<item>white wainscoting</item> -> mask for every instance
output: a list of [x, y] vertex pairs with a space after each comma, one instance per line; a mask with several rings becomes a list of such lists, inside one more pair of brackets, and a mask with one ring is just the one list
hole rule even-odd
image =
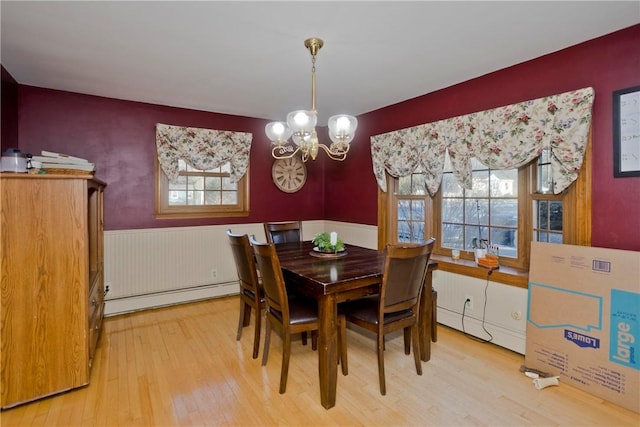
[[[237, 294], [239, 290], [235, 266], [225, 233], [229, 228], [236, 233], [255, 235], [258, 240], [266, 240], [262, 223], [208, 226], [105, 231], [105, 283], [109, 290], [106, 296], [105, 315], [111, 315], [208, 298]], [[362, 246], [376, 248], [377, 227], [357, 224], [348, 224], [330, 221], [304, 221], [303, 226], [303, 239], [310, 240], [317, 234], [326, 230], [336, 231], [345, 241]]]
[[435, 270], [433, 277], [433, 285], [438, 293], [438, 322], [458, 330], [463, 330], [463, 310], [467, 296], [472, 298], [473, 308], [466, 307], [464, 311], [464, 331], [476, 337], [483, 339], [491, 338], [487, 332], [491, 333], [493, 343], [517, 352], [521, 354], [525, 353], [527, 298], [527, 290], [525, 289], [461, 275]]
[[[238, 293], [237, 276], [225, 233], [228, 226], [205, 226], [111, 231], [105, 232], [104, 244], [105, 252], [105, 285], [109, 288], [106, 295], [105, 315], [109, 315], [201, 299]], [[244, 225], [233, 230], [263, 236], [263, 230], [256, 225]]]
[[[190, 227], [109, 231], [105, 232], [105, 281], [110, 290], [106, 296], [105, 315], [111, 315], [210, 298], [238, 294], [237, 274], [225, 232], [230, 228], [236, 233], [254, 234], [258, 240], [265, 240], [262, 223]], [[440, 271], [435, 271], [433, 280], [434, 288], [438, 290], [438, 322], [462, 331], [462, 311], [467, 294], [473, 297], [474, 307], [466, 310], [464, 326], [467, 332], [482, 339], [487, 337], [482, 325], [493, 335], [493, 343], [524, 354], [525, 342], [527, 290], [491, 282], [482, 280]], [[370, 248], [377, 248], [377, 226], [318, 220], [303, 222], [303, 239], [309, 240], [319, 233], [325, 231], [335, 231], [348, 243]], [[487, 304], [485, 310], [485, 286], [487, 290]]]

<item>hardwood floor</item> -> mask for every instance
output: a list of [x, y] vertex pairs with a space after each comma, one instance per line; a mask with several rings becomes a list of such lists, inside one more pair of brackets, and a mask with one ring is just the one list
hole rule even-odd
[[0, 419], [2, 426], [151, 426], [252, 425], [337, 425], [512, 426], [640, 425], [640, 415], [563, 384], [538, 391], [519, 370], [523, 356], [490, 344], [479, 343], [454, 330], [439, 325], [437, 344], [433, 344], [431, 361], [423, 364], [423, 376], [416, 376], [413, 357], [404, 355], [401, 334], [392, 336], [388, 341], [385, 354], [387, 396], [380, 396], [374, 339], [348, 330], [349, 376], [338, 374], [337, 406], [327, 411], [320, 405], [318, 379], [317, 354], [298, 340], [293, 343], [287, 391], [283, 396], [278, 393], [282, 341], [274, 333], [268, 365], [262, 368], [260, 359], [252, 359], [252, 328], [245, 328], [241, 342], [235, 340], [239, 306], [238, 297], [230, 297], [106, 318], [91, 375], [91, 384], [83, 388], [3, 411]]

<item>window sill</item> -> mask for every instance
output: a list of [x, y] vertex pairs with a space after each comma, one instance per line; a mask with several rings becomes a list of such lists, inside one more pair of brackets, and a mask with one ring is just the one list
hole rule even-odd
[[184, 212], [162, 213], [156, 213], [155, 216], [156, 219], [185, 219], [208, 218], [216, 218], [245, 217], [249, 216], [249, 212], [233, 212]]
[[486, 279], [490, 276], [491, 281], [522, 288], [528, 288], [528, 270], [517, 269], [512, 267], [501, 266], [499, 269], [491, 271], [485, 268], [477, 266], [474, 261], [465, 259], [453, 260], [451, 257], [439, 255], [432, 255], [431, 260], [438, 262], [438, 270], [445, 271], [457, 274], [484, 279]]

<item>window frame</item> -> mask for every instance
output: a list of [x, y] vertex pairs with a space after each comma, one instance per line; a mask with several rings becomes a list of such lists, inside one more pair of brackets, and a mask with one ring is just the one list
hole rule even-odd
[[[183, 205], [175, 206], [169, 205], [169, 181], [166, 175], [160, 166], [158, 159], [155, 157], [155, 218], [160, 219], [215, 218], [249, 216], [249, 166], [244, 176], [237, 182], [238, 188], [237, 203], [233, 205]], [[202, 176], [206, 176], [210, 173], [185, 172], [180, 175]]]
[[[530, 253], [530, 244], [533, 233], [533, 204], [535, 200], [563, 200], [563, 244], [591, 246], [591, 190], [592, 176], [591, 153], [591, 130], [589, 131], [583, 162], [577, 178], [564, 192], [558, 195], [537, 192], [536, 182], [538, 158], [518, 169], [518, 252], [522, 261], [513, 263], [508, 259], [500, 259], [501, 267], [491, 275], [493, 281], [526, 288], [528, 284], [528, 276]], [[487, 270], [476, 265], [471, 251], [460, 250], [460, 260], [454, 261], [451, 257], [451, 250], [440, 246], [441, 238], [441, 194], [439, 190], [433, 198], [428, 195], [412, 196], [405, 195], [401, 197], [425, 197], [425, 218], [432, 217], [431, 221], [425, 220], [425, 238], [433, 236], [436, 240], [432, 258], [439, 263], [439, 269], [469, 276], [485, 278]], [[387, 174], [387, 192], [382, 192], [378, 187], [378, 245], [381, 250], [388, 244], [396, 243], [397, 229], [396, 205], [398, 198], [395, 192], [399, 180]]]

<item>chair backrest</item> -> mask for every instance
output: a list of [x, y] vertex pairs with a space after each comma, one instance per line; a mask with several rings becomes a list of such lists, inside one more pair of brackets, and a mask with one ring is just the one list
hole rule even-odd
[[422, 244], [405, 244], [387, 245], [383, 281], [380, 292], [381, 309], [382, 314], [396, 312], [417, 307], [425, 279], [429, 260], [434, 246], [435, 239], [431, 238]]
[[230, 229], [226, 231], [228, 236], [233, 255], [240, 284], [240, 289], [241, 293], [251, 292], [261, 298], [260, 291], [259, 281], [253, 253], [248, 235], [233, 234]]
[[266, 309], [281, 317], [284, 325], [289, 323], [289, 309], [285, 283], [279, 259], [273, 243], [262, 243], [255, 240], [254, 236], [250, 236], [250, 242], [253, 248], [253, 252], [261, 274], [262, 282], [266, 305]]
[[273, 243], [277, 244], [281, 243], [298, 242], [302, 241], [302, 228], [301, 221], [291, 221], [287, 222], [268, 222], [264, 224], [265, 235], [268, 243]]

